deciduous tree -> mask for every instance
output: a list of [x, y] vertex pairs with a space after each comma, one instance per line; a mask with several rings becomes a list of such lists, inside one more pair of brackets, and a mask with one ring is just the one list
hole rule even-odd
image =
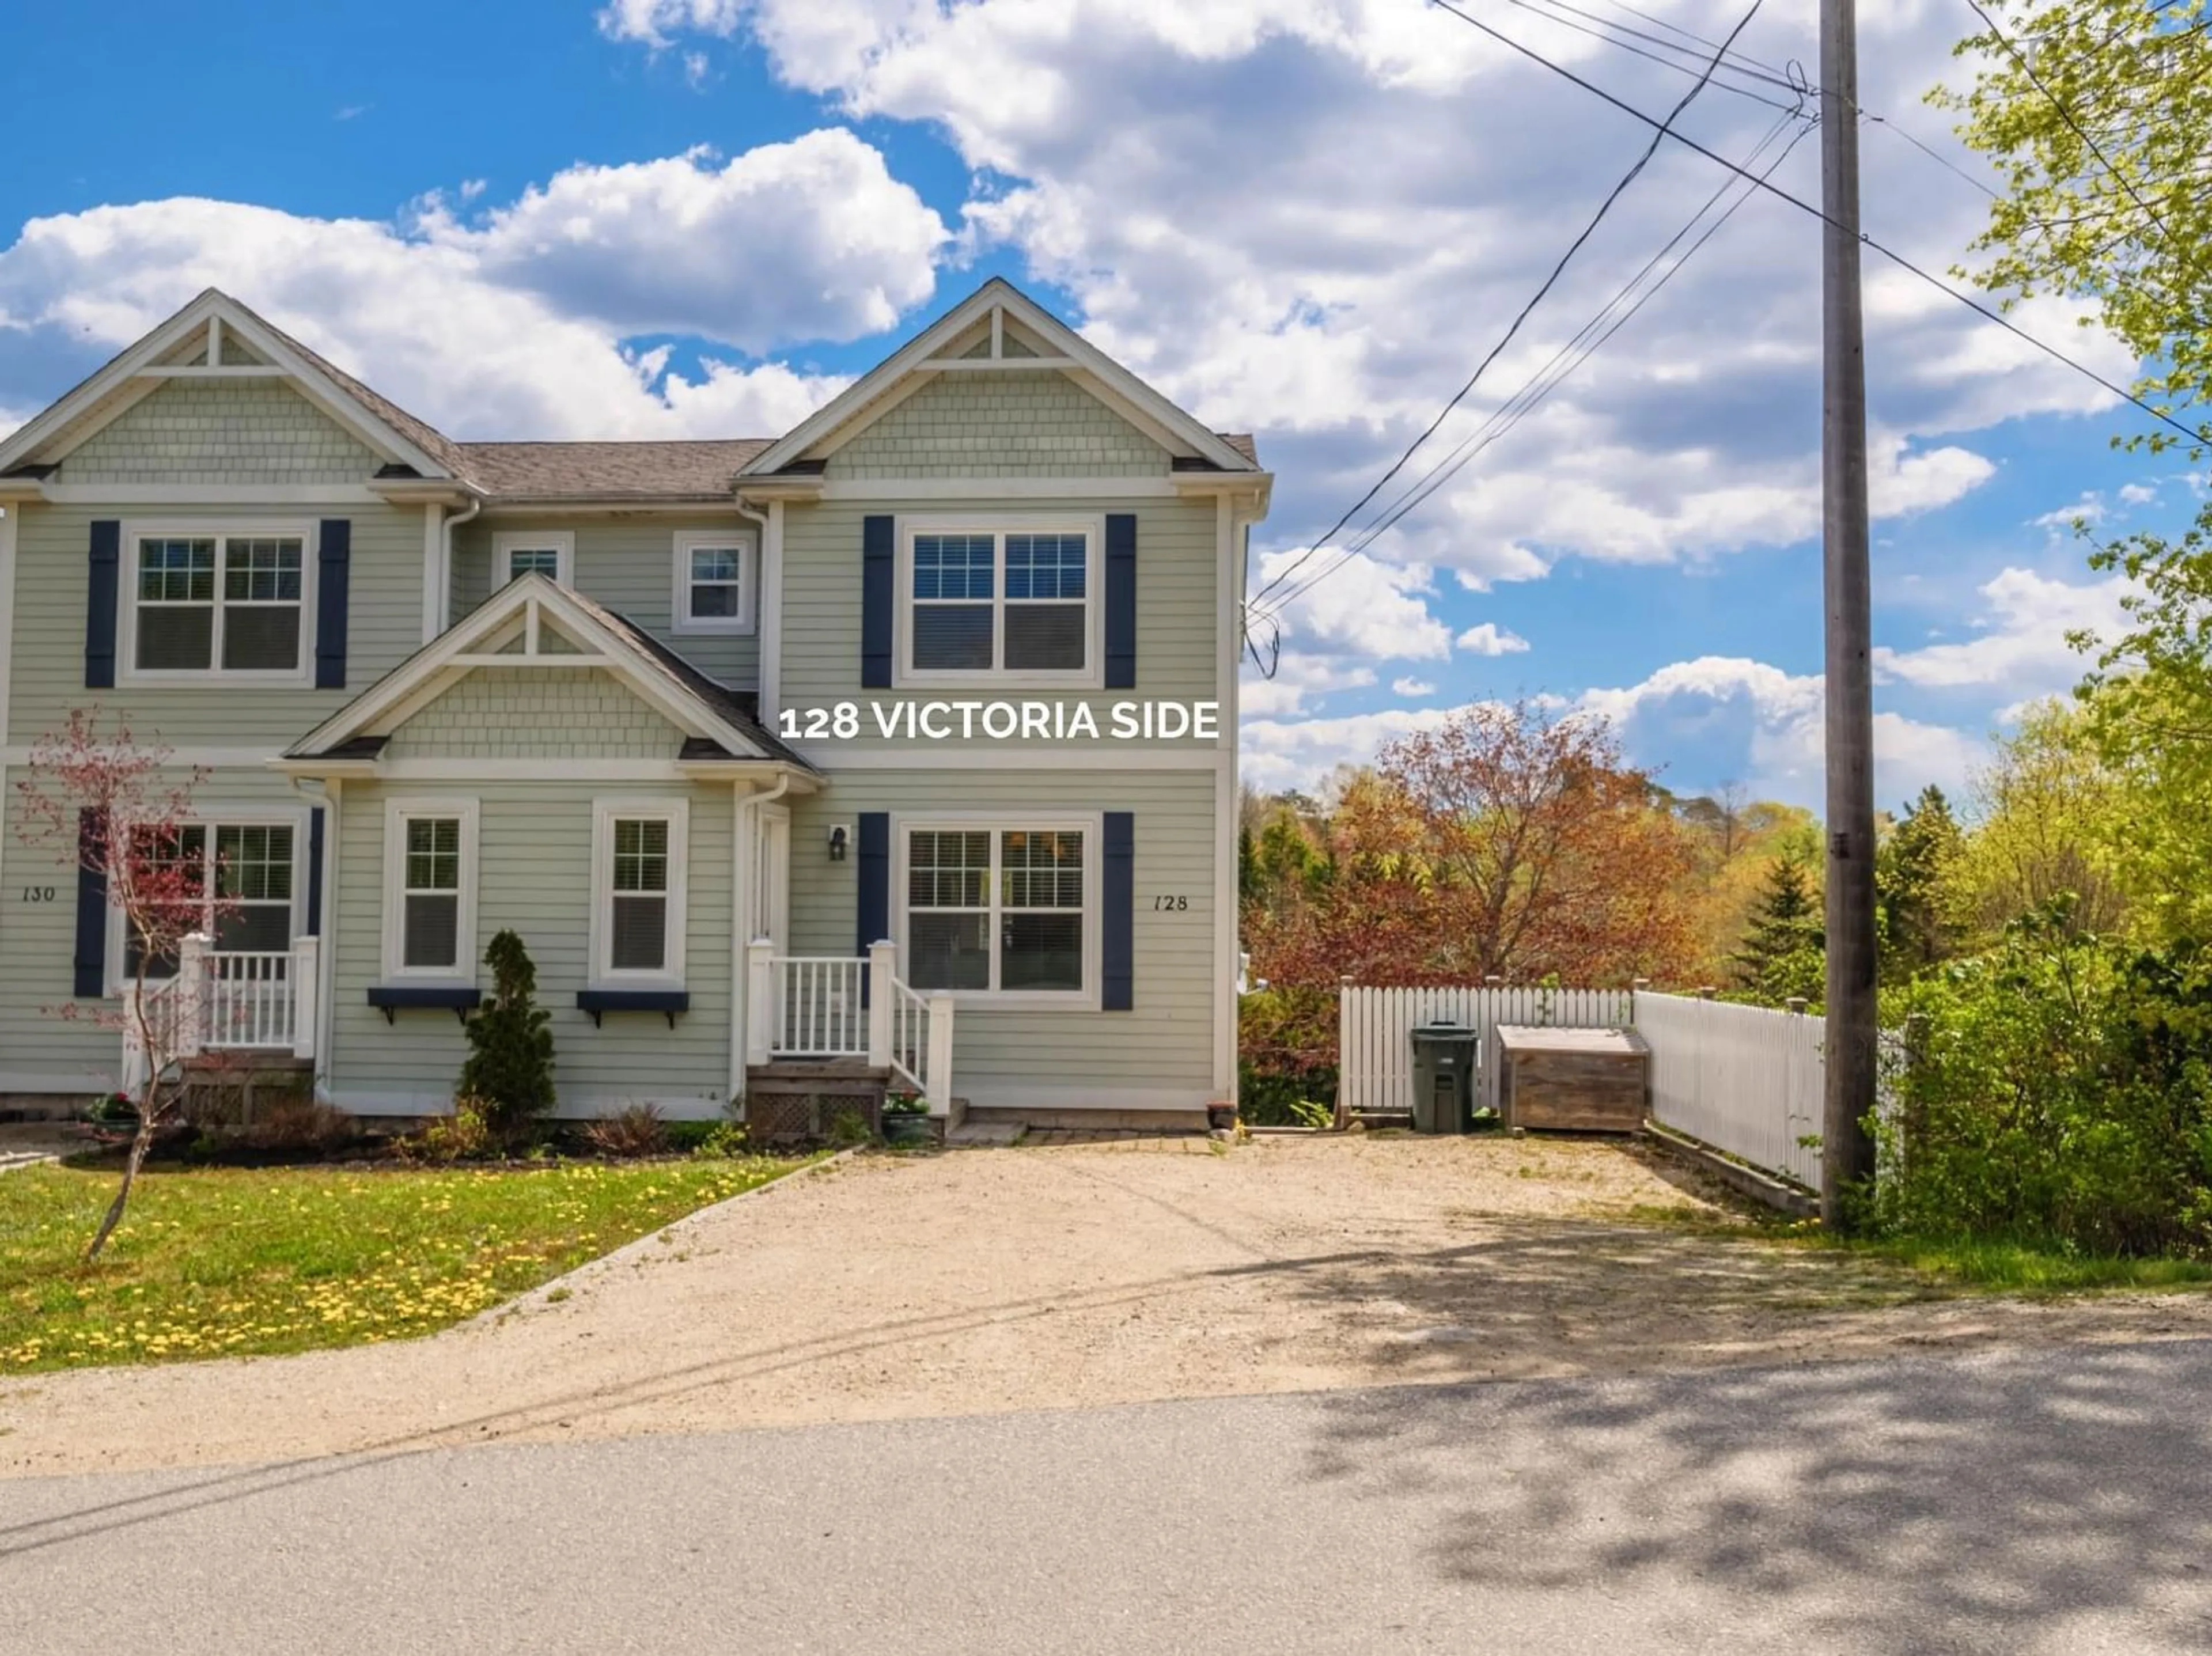
[[191, 822], [191, 801], [206, 773], [174, 766], [173, 751], [159, 742], [141, 743], [125, 719], [104, 729], [98, 712], [76, 710], [62, 730], [42, 737], [33, 745], [27, 774], [17, 785], [17, 837], [28, 848], [50, 853], [101, 888], [107, 907], [122, 914], [129, 967], [119, 1002], [77, 999], [46, 1009], [53, 1017], [109, 1029], [139, 1050], [143, 1073], [128, 1094], [137, 1119], [118, 1188], [88, 1247], [87, 1260], [96, 1259], [124, 1216], [136, 1179], [157, 1137], [179, 1119], [185, 1091], [182, 1067], [186, 1034], [205, 1011], [185, 997], [201, 989], [173, 977], [185, 940], [194, 934], [211, 935], [218, 920], [236, 907], [216, 868], [204, 830]]

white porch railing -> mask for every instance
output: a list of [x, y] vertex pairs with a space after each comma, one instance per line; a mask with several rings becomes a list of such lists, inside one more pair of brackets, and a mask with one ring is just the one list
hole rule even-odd
[[[315, 1010], [319, 1000], [319, 938], [300, 937], [289, 951], [217, 951], [204, 934], [182, 940], [175, 976], [145, 989], [145, 1023], [153, 1036], [152, 1045], [168, 1059], [192, 1059], [211, 1051], [270, 1051], [312, 1059], [315, 1054]], [[125, 986], [122, 1085], [134, 1094], [149, 1077], [151, 1065], [146, 1034], [131, 1013], [131, 990]]]
[[779, 957], [769, 939], [757, 939], [749, 946], [748, 1064], [762, 1065], [779, 1059], [862, 1059], [922, 1095], [933, 1116], [950, 1114], [954, 1003], [948, 995], [924, 995], [897, 980], [896, 945], [878, 941], [866, 957]]

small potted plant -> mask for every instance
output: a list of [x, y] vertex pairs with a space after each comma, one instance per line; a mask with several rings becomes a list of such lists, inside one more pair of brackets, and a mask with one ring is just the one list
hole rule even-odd
[[915, 1145], [929, 1143], [933, 1134], [925, 1100], [913, 1090], [900, 1090], [886, 1094], [882, 1117], [884, 1138], [890, 1145]]

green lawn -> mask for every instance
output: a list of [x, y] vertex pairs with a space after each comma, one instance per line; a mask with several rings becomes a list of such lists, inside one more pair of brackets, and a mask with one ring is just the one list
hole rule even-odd
[[116, 1185], [113, 1170], [47, 1166], [0, 1175], [0, 1374], [91, 1365], [287, 1352], [420, 1336], [449, 1325], [697, 1209], [763, 1184], [804, 1163], [788, 1159], [750, 1156], [628, 1164], [562, 1163], [539, 1168], [338, 1171], [318, 1168], [149, 1170], [140, 1177], [126, 1219], [96, 1265], [81, 1256]]
[[1850, 1254], [1902, 1266], [1933, 1292], [1997, 1294], [2032, 1297], [2111, 1290], [2179, 1291], [2212, 1286], [2212, 1259], [2177, 1257], [2132, 1257], [2080, 1253], [2048, 1240], [1895, 1237], [1838, 1238], [1824, 1232], [1814, 1220], [1791, 1220], [1747, 1204], [1719, 1213], [1686, 1204], [1631, 1209], [1632, 1217], [1691, 1234], [1769, 1242]]

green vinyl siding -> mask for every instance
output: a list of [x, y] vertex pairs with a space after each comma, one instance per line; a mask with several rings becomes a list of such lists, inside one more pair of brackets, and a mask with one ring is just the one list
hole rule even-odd
[[[902, 736], [886, 740], [879, 733], [868, 706], [961, 699], [1088, 702], [1103, 733], [1114, 702], [1131, 700], [1222, 701], [1218, 680], [1217, 513], [1213, 501], [1188, 502], [1173, 498], [1009, 500], [981, 494], [970, 500], [883, 504], [839, 501], [787, 507], [784, 534], [781, 707], [801, 711], [854, 701], [863, 709], [860, 735], [851, 743], [801, 744], [819, 762], [834, 768], [840, 749], [911, 745]], [[912, 515], [988, 525], [1077, 516], [1100, 519], [1115, 513], [1133, 513], [1138, 521], [1137, 682], [1132, 690], [992, 688], [986, 679], [962, 689], [861, 689], [861, 573], [863, 520], [872, 514]], [[1142, 747], [1106, 739], [1101, 748]]]
[[68, 454], [55, 476], [64, 484], [360, 484], [374, 474], [382, 462], [357, 438], [279, 379], [261, 378], [241, 380], [181, 379], [163, 383]]
[[[4, 834], [0, 834], [0, 1095], [18, 1091], [91, 1093], [114, 1085], [120, 1059], [121, 1034], [84, 1017], [64, 1018], [58, 1010], [72, 1001], [77, 870], [74, 846], [26, 845], [19, 836], [25, 816], [16, 787], [30, 773], [20, 764], [5, 768]], [[172, 773], [167, 784], [191, 788], [191, 816], [203, 819], [292, 822], [304, 851], [307, 810], [317, 802], [301, 797], [283, 779], [258, 767], [228, 767], [208, 773], [195, 787], [183, 772]], [[295, 913], [304, 914], [304, 887]]]
[[[955, 1014], [954, 1094], [985, 1107], [1200, 1108], [1212, 1096], [1215, 1015], [1221, 986], [1215, 968], [1216, 773], [1027, 771], [846, 772], [823, 793], [792, 801], [791, 946], [795, 955], [850, 955], [857, 950], [857, 861], [831, 862], [824, 849], [830, 824], [854, 825], [860, 812], [882, 810], [908, 818], [989, 813], [990, 825], [1019, 828], [1024, 818], [1130, 810], [1134, 818], [1133, 1009], [1123, 1013], [963, 1002]], [[1155, 896], [1188, 899], [1187, 908], [1154, 910]], [[1097, 878], [1097, 847], [1092, 846], [1085, 877]], [[894, 923], [903, 894], [893, 889]]]
[[398, 727], [384, 752], [386, 761], [427, 758], [675, 758], [683, 743], [682, 733], [605, 669], [533, 667], [477, 669]]
[[[367, 990], [382, 979], [384, 836], [387, 799], [479, 801], [477, 935], [479, 951], [504, 927], [520, 933], [536, 964], [538, 1002], [551, 1012], [561, 1115], [602, 1113], [633, 1101], [653, 1101], [672, 1114], [714, 1115], [727, 1100], [729, 1075], [733, 789], [574, 781], [445, 785], [348, 783], [343, 791], [336, 908], [334, 1034], [326, 1059], [329, 1094], [338, 1106], [368, 1114], [432, 1113], [448, 1109], [468, 1046], [451, 1011], [403, 1010], [391, 1025], [367, 1000]], [[598, 798], [690, 800], [685, 986], [692, 1003], [671, 1031], [661, 1014], [609, 1014], [599, 1028], [574, 1004], [588, 977], [593, 803]], [[489, 974], [480, 967], [477, 980], [489, 989]]]
[[757, 629], [749, 634], [676, 634], [673, 629], [675, 537], [680, 533], [706, 530], [741, 533], [757, 548], [757, 528], [733, 513], [654, 513], [481, 518], [455, 531], [452, 607], [455, 622], [471, 611], [489, 596], [494, 537], [519, 532], [556, 531], [574, 535], [575, 587], [583, 595], [639, 624], [710, 676], [735, 688], [751, 689], [757, 684], [759, 569], [750, 569]]
[[832, 479], [896, 479], [1166, 476], [1170, 467], [1168, 452], [1056, 369], [943, 373], [897, 404], [829, 457], [827, 476]]
[[[20, 748], [65, 725], [70, 709], [94, 704], [128, 719], [143, 741], [158, 739], [176, 749], [265, 747], [272, 755], [329, 716], [422, 646], [423, 513], [377, 504], [217, 507], [144, 505], [104, 507], [30, 503], [21, 509], [8, 739]], [[191, 531], [294, 529], [308, 536], [307, 559], [314, 560], [313, 534], [319, 520], [340, 518], [351, 521], [346, 690], [226, 682], [212, 676], [206, 683], [87, 690], [84, 677], [90, 526], [95, 519], [118, 519], [125, 525], [121, 601], [129, 601], [132, 531], [153, 527]], [[304, 646], [312, 666], [314, 622], [311, 587]]]

